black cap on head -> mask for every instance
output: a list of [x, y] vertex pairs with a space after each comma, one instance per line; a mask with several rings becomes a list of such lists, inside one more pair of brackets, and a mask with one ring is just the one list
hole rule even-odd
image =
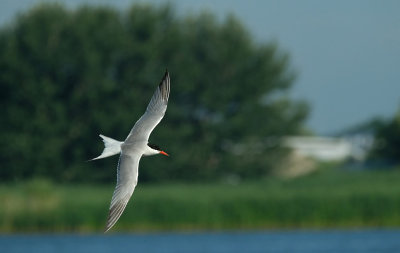
[[160, 147], [154, 144], [148, 143], [148, 146], [153, 149], [160, 151], [162, 151]]

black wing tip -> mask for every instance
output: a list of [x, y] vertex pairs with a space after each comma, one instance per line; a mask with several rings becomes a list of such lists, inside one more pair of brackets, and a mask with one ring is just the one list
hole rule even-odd
[[166, 80], [167, 79], [169, 78], [169, 73], [167, 68], [165, 72], [165, 73], [159, 85], [160, 89], [161, 87]]
[[161, 93], [163, 100], [168, 101], [170, 89], [170, 79], [168, 69], [166, 69], [166, 71], [158, 87]]

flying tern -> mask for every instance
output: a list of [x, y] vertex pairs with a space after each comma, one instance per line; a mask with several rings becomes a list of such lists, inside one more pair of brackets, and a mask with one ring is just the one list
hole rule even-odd
[[149, 156], [159, 154], [170, 156], [156, 145], [148, 143], [149, 136], [153, 130], [159, 123], [162, 119], [166, 111], [170, 90], [170, 77], [168, 71], [166, 71], [159, 85], [153, 95], [149, 103], [145, 112], [142, 116], [135, 124], [127, 137], [123, 142], [112, 139], [103, 135], [100, 135], [104, 143], [104, 149], [101, 155], [91, 160], [96, 160], [118, 154], [120, 154], [117, 171], [117, 183], [111, 201], [105, 232], [111, 229], [118, 220], [123, 212], [137, 184], [138, 178], [138, 170], [139, 162], [142, 156]]

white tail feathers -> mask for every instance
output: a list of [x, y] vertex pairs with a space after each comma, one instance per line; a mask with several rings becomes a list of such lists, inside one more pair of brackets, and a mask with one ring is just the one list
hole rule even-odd
[[90, 161], [99, 159], [115, 155], [120, 153], [121, 151], [121, 145], [123, 142], [118, 141], [114, 139], [110, 138], [100, 134], [99, 136], [103, 139], [104, 145], [105, 146], [103, 151], [101, 155], [97, 157], [90, 160]]

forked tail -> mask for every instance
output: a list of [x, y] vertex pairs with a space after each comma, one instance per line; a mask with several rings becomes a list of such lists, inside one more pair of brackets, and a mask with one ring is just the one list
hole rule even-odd
[[118, 141], [114, 139], [110, 138], [100, 134], [99, 136], [101, 137], [104, 143], [104, 149], [100, 156], [97, 157], [90, 160], [89, 161], [95, 160], [111, 156], [118, 154], [121, 152], [121, 145], [123, 142]]

